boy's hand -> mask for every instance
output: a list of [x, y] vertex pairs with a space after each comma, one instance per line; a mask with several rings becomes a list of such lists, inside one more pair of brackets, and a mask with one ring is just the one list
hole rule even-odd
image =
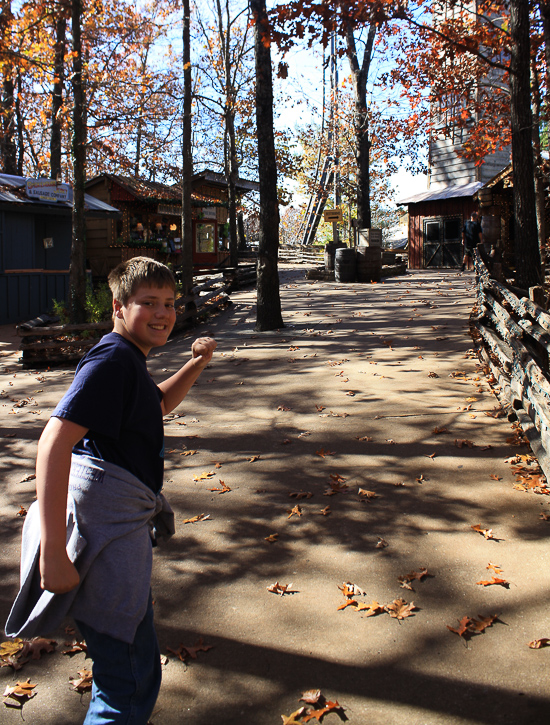
[[80, 581], [79, 575], [75, 567], [67, 556], [65, 550], [58, 557], [48, 556], [40, 556], [41, 588], [56, 594], [62, 594], [70, 591], [76, 587]]
[[216, 342], [213, 338], [207, 337], [203, 337], [195, 340], [192, 345], [192, 356], [194, 365], [203, 368], [209, 363], [212, 357], [213, 353], [217, 346]]

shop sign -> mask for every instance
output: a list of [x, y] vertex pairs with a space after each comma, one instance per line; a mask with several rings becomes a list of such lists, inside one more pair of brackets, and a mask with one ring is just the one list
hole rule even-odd
[[71, 188], [70, 184], [57, 182], [55, 179], [26, 179], [26, 194], [29, 198], [52, 202], [66, 202], [71, 200]]

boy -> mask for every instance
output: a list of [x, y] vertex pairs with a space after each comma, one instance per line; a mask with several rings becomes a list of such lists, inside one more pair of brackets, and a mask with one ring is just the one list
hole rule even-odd
[[175, 322], [175, 281], [170, 269], [151, 259], [139, 256], [119, 265], [108, 275], [113, 298], [114, 328], [80, 362], [73, 382], [49, 420], [39, 442], [36, 467], [37, 503], [30, 507], [23, 533], [21, 588], [6, 625], [6, 634], [29, 637], [57, 627], [67, 613], [71, 613], [86, 641], [93, 664], [93, 691], [85, 725], [100, 723], [131, 723], [146, 725], [155, 703], [160, 686], [160, 654], [154, 628], [150, 587], [152, 556], [152, 520], [160, 533], [173, 533], [173, 514], [160, 492], [163, 478], [163, 416], [178, 406], [211, 358], [217, 343], [210, 338], [199, 338], [192, 344], [192, 357], [179, 371], [157, 386], [147, 372], [146, 358], [152, 348], [165, 344]]
[[473, 250], [480, 244], [482, 244], [482, 227], [478, 220], [478, 214], [474, 210], [471, 215], [470, 220], [466, 221], [463, 227], [463, 238], [464, 252], [461, 271], [465, 271], [466, 264], [467, 264], [473, 260]]

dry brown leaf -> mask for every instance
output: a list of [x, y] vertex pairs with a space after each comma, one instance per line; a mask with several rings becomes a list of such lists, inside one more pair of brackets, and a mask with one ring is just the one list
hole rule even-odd
[[270, 543], [274, 543], [278, 541], [279, 534], [277, 533], [273, 533], [275, 534], [272, 534], [267, 537], [265, 537], [265, 541], [269, 542]]
[[283, 721], [283, 725], [301, 725], [302, 721], [298, 719], [307, 712], [307, 707], [303, 706], [289, 716], [281, 715]]
[[414, 616], [413, 611], [417, 609], [412, 601], [409, 605], [405, 600], [399, 598], [394, 600], [391, 604], [385, 606], [385, 610], [389, 613], [391, 617], [401, 620], [408, 617]]
[[471, 528], [472, 529], [477, 532], [483, 535], [487, 540], [490, 539], [494, 539], [493, 533], [493, 529], [486, 529], [482, 528], [481, 524], [476, 524], [478, 525], [472, 525]]
[[447, 427], [443, 426], [439, 427], [437, 426], [432, 430], [433, 434], [438, 435], [438, 434], [447, 433], [448, 431]]
[[353, 583], [348, 581], [349, 582], [343, 582], [343, 586], [338, 586], [338, 588], [343, 594], [346, 597], [362, 596], [365, 595], [365, 591]]
[[331, 506], [326, 506], [319, 512], [318, 512], [319, 514], [324, 516], [328, 516], [332, 513], [330, 507]]
[[509, 583], [507, 580], [496, 578], [493, 576], [491, 580], [485, 580], [479, 581], [475, 584], [484, 586], [484, 587], [492, 585], [500, 585], [505, 588], [509, 588]]
[[357, 606], [357, 602], [353, 599], [346, 599], [344, 603], [337, 607], [337, 611], [342, 610], [349, 606], [353, 605], [354, 607]]
[[33, 691], [37, 684], [31, 684], [30, 678], [23, 682], [17, 682], [15, 686], [7, 686], [3, 694], [4, 700], [4, 704], [8, 707], [19, 709], [22, 709], [23, 705], [30, 699], [37, 694]]
[[500, 566], [489, 562], [486, 568], [488, 570], [492, 570], [495, 574], [499, 574], [503, 572]]
[[285, 594], [290, 594], [295, 593], [296, 590], [292, 590], [292, 583], [285, 585], [280, 584], [278, 581], [266, 588], [268, 591], [282, 596]]
[[195, 475], [193, 478], [194, 481], [206, 480], [211, 478], [215, 476], [215, 472], [213, 471], [209, 471], [211, 472], [204, 472], [199, 475]]
[[[307, 723], [314, 718], [320, 723], [325, 715], [330, 712], [339, 711], [343, 714], [343, 710], [337, 701], [333, 702], [329, 701], [323, 706], [319, 709], [309, 711], [303, 718], [303, 723]], [[341, 719], [345, 719], [346, 716], [341, 714]]]
[[219, 479], [220, 487], [216, 488], [214, 488], [208, 489], [212, 492], [217, 492], [218, 494], [222, 494], [228, 492], [232, 490], [223, 480]]
[[72, 685], [74, 690], [80, 693], [91, 691], [93, 683], [93, 676], [91, 670], [80, 670], [78, 672], [79, 678], [71, 678], [70, 681]]
[[490, 478], [493, 480], [497, 481], [501, 481], [502, 479], [502, 477], [500, 477], [495, 474], [490, 474]]
[[360, 437], [358, 436], [357, 435], [356, 440], [363, 442], [372, 442], [373, 438], [370, 436], [364, 436]]
[[194, 455], [199, 451], [195, 450], [187, 450], [180, 453], [181, 456], [190, 456]]
[[293, 492], [289, 493], [289, 497], [294, 498], [298, 500], [300, 500], [304, 498], [308, 499], [312, 497], [314, 493], [305, 491], [300, 491], [298, 492]]
[[528, 643], [529, 648], [534, 649], [540, 649], [549, 645], [550, 641], [550, 638], [539, 638], [541, 639], [536, 639]]
[[287, 509], [288, 516], [287, 519], [289, 519], [294, 515], [298, 515], [296, 516], [301, 517], [303, 514], [302, 508], [298, 504], [291, 509]]
[[420, 581], [427, 576], [431, 576], [426, 568], [422, 568], [419, 572], [414, 571], [402, 576], [398, 577], [401, 587], [414, 591], [412, 586], [412, 582], [416, 580]]
[[277, 407], [278, 412], [279, 411], [282, 411], [287, 412], [291, 410], [291, 408], [287, 406], [283, 405], [281, 405]]
[[439, 378], [439, 375], [436, 373], [432, 371], [428, 374], [429, 379], [430, 378]]
[[70, 648], [63, 651], [62, 654], [72, 656], [79, 653], [83, 652], [87, 654], [87, 646], [85, 641], [79, 641], [75, 640], [72, 642], [65, 642], [65, 646]]
[[183, 524], [194, 523], [210, 519], [210, 515], [207, 515], [203, 513], [195, 516], [188, 519], [183, 520]]
[[384, 548], [388, 546], [388, 544], [384, 539], [379, 537], [376, 545], [375, 548], [380, 549]]
[[358, 495], [364, 498], [369, 499], [373, 499], [379, 497], [375, 492], [364, 489], [360, 487], [358, 490]]
[[322, 697], [321, 689], [313, 690], [314, 689], [303, 692], [300, 701], [303, 701], [311, 705], [315, 705], [319, 702]]
[[467, 447], [472, 449], [475, 445], [471, 440], [465, 439], [455, 439], [455, 446], [459, 448]]
[[334, 451], [325, 450], [322, 446], [322, 448], [317, 451], [316, 450], [316, 455], [320, 456], [320, 457], [324, 458], [327, 456], [335, 455]]
[[259, 455], [254, 455], [249, 458], [245, 459], [249, 462], [254, 462], [258, 460], [260, 460], [261, 456]]

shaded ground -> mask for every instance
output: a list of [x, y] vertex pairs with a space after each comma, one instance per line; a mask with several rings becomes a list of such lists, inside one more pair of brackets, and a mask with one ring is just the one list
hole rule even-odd
[[[220, 343], [212, 365], [166, 425], [166, 494], [176, 512], [178, 532], [167, 547], [157, 550], [153, 586], [161, 651], [194, 645], [201, 636], [211, 649], [185, 665], [170, 655], [153, 721], [155, 725], [274, 724], [300, 707], [301, 692], [314, 687], [342, 705], [351, 725], [499, 723], [548, 723], [550, 648], [530, 650], [527, 642], [550, 635], [547, 610], [550, 523], [539, 516], [549, 512], [548, 497], [515, 490], [512, 466], [504, 460], [527, 450], [512, 444], [514, 432], [507, 420], [487, 416], [498, 404], [469, 349], [468, 317], [473, 301], [473, 275], [440, 272], [414, 273], [373, 286], [305, 282], [302, 270], [283, 266], [282, 297], [286, 329], [273, 333], [254, 333], [255, 292], [235, 293], [233, 307], [192, 335], [212, 333]], [[36, 442], [47, 417], [71, 379], [72, 369], [24, 372], [9, 355], [0, 360], [2, 403], [0, 418], [2, 447], [2, 532], [0, 612], [4, 620], [17, 588], [21, 505], [28, 507], [34, 498], [33, 481], [21, 482], [33, 469]], [[88, 700], [71, 691], [67, 679], [89, 663], [82, 653], [70, 658], [58, 652], [26, 665], [18, 679], [32, 678], [38, 695], [24, 707], [25, 722], [61, 725], [82, 722]], [[351, 580], [367, 593], [359, 601], [387, 603], [401, 597], [417, 606], [414, 616], [399, 622], [385, 614], [367, 617], [352, 609], [336, 610], [345, 601], [337, 586]], [[150, 358], [150, 370], [159, 381], [187, 359], [192, 337], [178, 337]], [[498, 622], [467, 642], [447, 630], [465, 616], [498, 615]], [[423, 567], [433, 576], [413, 583], [414, 593], [400, 587], [398, 577]], [[499, 565], [510, 587], [476, 585], [492, 576], [488, 562]], [[349, 491], [325, 496], [332, 475], [344, 478]], [[274, 582], [292, 584], [297, 593], [280, 597], [266, 590]], [[19, 712], [0, 709], [0, 723], [20, 722]], [[495, 538], [487, 540], [470, 528], [476, 523], [493, 530]], [[3, 687], [15, 680], [11, 669], [0, 669]], [[182, 522], [201, 513], [210, 518], [190, 525]], [[322, 722], [339, 723], [339, 715], [331, 712]], [[377, 493], [376, 499], [360, 496], [359, 488]], [[12, 401], [30, 397], [28, 404], [16, 409]], [[476, 446], [457, 448], [456, 440], [469, 440]], [[221, 488], [220, 480], [232, 490], [222, 494], [208, 489]], [[61, 644], [69, 638], [62, 631], [53, 634]], [[310, 492], [311, 498], [289, 497], [295, 492]], [[204, 472], [214, 472], [212, 478], [193, 481]], [[270, 544], [264, 538], [277, 532], [278, 542]], [[303, 515], [288, 515], [298, 503]], [[375, 548], [381, 537], [389, 545]], [[329, 505], [330, 516], [319, 515]]]

